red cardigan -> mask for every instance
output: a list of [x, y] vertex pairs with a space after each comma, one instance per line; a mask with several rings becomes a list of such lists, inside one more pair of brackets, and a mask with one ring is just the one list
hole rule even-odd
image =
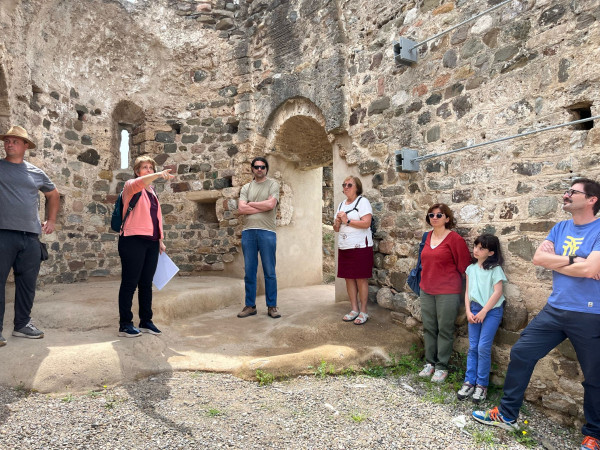
[[465, 241], [458, 233], [451, 231], [441, 243], [433, 250], [430, 244], [432, 232], [428, 234], [421, 256], [422, 269], [420, 287], [424, 291], [428, 294], [434, 295], [447, 294], [461, 294], [463, 285], [463, 275], [467, 267], [471, 264], [472, 258]]

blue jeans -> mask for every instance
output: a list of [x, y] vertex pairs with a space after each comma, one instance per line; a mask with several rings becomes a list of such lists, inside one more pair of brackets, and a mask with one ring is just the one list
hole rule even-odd
[[14, 329], [18, 330], [28, 324], [35, 296], [36, 284], [41, 262], [41, 250], [38, 234], [9, 230], [0, 230], [0, 333], [2, 332], [5, 309], [5, 292], [6, 282], [11, 268], [13, 268], [15, 285], [14, 320]]
[[[468, 324], [469, 344], [469, 349], [467, 359], [467, 365], [465, 377], [465, 381], [475, 385], [480, 385], [486, 387], [489, 385], [489, 377], [491, 366], [491, 351], [494, 338], [503, 316], [503, 305], [492, 309], [487, 313], [483, 323]], [[472, 301], [470, 305], [471, 313], [475, 315], [483, 309], [479, 303]]]
[[243, 231], [241, 240], [245, 266], [245, 306], [254, 307], [256, 302], [257, 282], [258, 254], [260, 253], [265, 282], [265, 291], [267, 307], [277, 307], [277, 284], [275, 268], [276, 264], [276, 233], [272, 231], [257, 229], [249, 229]]
[[557, 309], [547, 304], [523, 331], [519, 339], [512, 349], [504, 387], [504, 394], [499, 408], [501, 413], [508, 419], [516, 419], [523, 401], [523, 397], [536, 363], [568, 337], [574, 348], [584, 376], [584, 395], [583, 406], [586, 423], [581, 429], [584, 435], [600, 439], [600, 350], [600, 315]]

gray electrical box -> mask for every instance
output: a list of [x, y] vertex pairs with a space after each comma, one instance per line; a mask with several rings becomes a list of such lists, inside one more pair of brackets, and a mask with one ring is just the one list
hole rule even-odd
[[395, 151], [396, 163], [396, 172], [419, 172], [419, 162], [415, 160], [418, 156], [418, 151], [411, 149], [406, 148]]
[[414, 46], [418, 43], [409, 39], [401, 37], [398, 41], [394, 41], [393, 46], [394, 54], [394, 58], [397, 63], [406, 65], [410, 65], [417, 62], [418, 56], [418, 49]]

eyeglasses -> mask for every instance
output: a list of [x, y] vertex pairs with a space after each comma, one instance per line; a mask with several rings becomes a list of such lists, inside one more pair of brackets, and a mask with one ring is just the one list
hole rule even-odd
[[266, 165], [255, 165], [252, 167], [256, 170], [262, 170], [266, 169]]
[[566, 190], [563, 195], [565, 195], [569, 197], [571, 197], [576, 193], [584, 194], [585, 196], [589, 195], [585, 193], [585, 192], [573, 189], [568, 189], [570, 190]]
[[351, 188], [355, 185], [351, 183], [343, 183], [342, 186], [344, 188]]
[[436, 218], [440, 219], [446, 215], [443, 213], [428, 213], [428, 217], [431, 219], [435, 217]]

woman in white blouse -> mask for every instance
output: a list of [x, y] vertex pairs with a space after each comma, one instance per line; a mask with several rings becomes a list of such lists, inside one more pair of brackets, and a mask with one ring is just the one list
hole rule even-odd
[[[368, 279], [372, 277], [373, 257], [373, 240], [370, 226], [372, 218], [372, 208], [369, 200], [362, 196], [362, 183], [357, 177], [349, 176], [344, 181], [342, 185], [344, 195], [348, 198], [337, 207], [333, 228], [338, 234], [338, 277], [345, 278], [348, 295], [350, 299], [352, 310], [344, 316], [343, 320], [348, 322], [353, 321], [357, 325], [363, 325], [368, 319], [367, 305], [368, 299]], [[360, 297], [360, 308], [358, 301]]]

